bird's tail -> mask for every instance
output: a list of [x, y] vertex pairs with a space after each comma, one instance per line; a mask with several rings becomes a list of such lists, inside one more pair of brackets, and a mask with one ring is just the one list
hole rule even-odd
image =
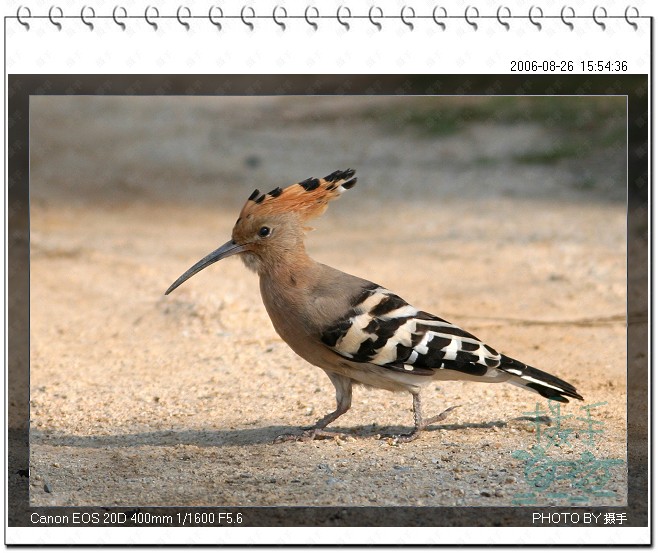
[[556, 401], [564, 403], [568, 403], [567, 397], [583, 400], [583, 397], [577, 392], [575, 387], [567, 382], [547, 373], [530, 366], [501, 354], [501, 363], [498, 368], [513, 376], [508, 382], [515, 385], [534, 391], [544, 397]]

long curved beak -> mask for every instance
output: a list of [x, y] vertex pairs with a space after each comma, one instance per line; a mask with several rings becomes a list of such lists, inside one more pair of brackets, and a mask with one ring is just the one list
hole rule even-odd
[[231, 240], [202, 259], [191, 267], [183, 274], [166, 290], [165, 295], [169, 294], [187, 280], [205, 268], [214, 263], [228, 257], [242, 252], [245, 250], [245, 246], [237, 244]]

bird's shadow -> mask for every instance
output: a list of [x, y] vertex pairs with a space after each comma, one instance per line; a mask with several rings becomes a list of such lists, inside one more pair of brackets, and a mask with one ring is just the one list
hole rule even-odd
[[[107, 435], [72, 435], [32, 429], [30, 433], [30, 445], [41, 445], [87, 448], [190, 445], [201, 447], [247, 446], [273, 443], [276, 438], [283, 435], [302, 435], [303, 428], [295, 426], [272, 425], [264, 427], [234, 430], [163, 430]], [[412, 428], [401, 426], [376, 426], [371, 425], [352, 427], [332, 427], [328, 429], [339, 434], [349, 435], [357, 439], [378, 439], [376, 437], [408, 433]], [[524, 420], [551, 424], [551, 418], [544, 417], [517, 417], [509, 421], [501, 420], [473, 423], [430, 425], [426, 431], [433, 432], [437, 430], [455, 431], [473, 429], [505, 428], [510, 421]]]

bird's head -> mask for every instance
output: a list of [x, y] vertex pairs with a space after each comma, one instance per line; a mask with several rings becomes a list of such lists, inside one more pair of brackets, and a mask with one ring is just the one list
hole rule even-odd
[[294, 252], [303, 251], [303, 237], [306, 227], [305, 222], [320, 215], [326, 210], [328, 203], [356, 184], [355, 170], [349, 169], [343, 171], [336, 171], [323, 178], [310, 178], [282, 189], [277, 188], [265, 194], [255, 190], [244, 205], [232, 231], [232, 239], [195, 264], [176, 280], [164, 294], [167, 295], [191, 277], [206, 267], [229, 256], [240, 254], [247, 267], [259, 273], [272, 264]]

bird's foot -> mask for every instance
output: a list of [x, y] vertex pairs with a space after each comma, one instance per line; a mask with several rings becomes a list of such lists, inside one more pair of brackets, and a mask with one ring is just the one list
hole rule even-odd
[[445, 420], [450, 412], [460, 406], [459, 405], [450, 407], [438, 415], [429, 419], [422, 421], [411, 433], [392, 435], [382, 435], [380, 439], [384, 439], [391, 445], [395, 445], [399, 443], [407, 443], [415, 440], [420, 436], [422, 431], [432, 424]]
[[281, 443], [291, 441], [296, 441], [303, 442], [312, 441], [318, 439], [337, 439], [349, 436], [348, 435], [340, 432], [328, 431], [322, 428], [315, 428], [305, 428], [301, 434], [284, 434], [277, 437], [273, 443]]
[[449, 413], [462, 405], [456, 405], [458, 406], [453, 406], [446, 409], [438, 415], [429, 419], [423, 421], [422, 429], [424, 429], [428, 426], [435, 423], [440, 422], [446, 419]]

